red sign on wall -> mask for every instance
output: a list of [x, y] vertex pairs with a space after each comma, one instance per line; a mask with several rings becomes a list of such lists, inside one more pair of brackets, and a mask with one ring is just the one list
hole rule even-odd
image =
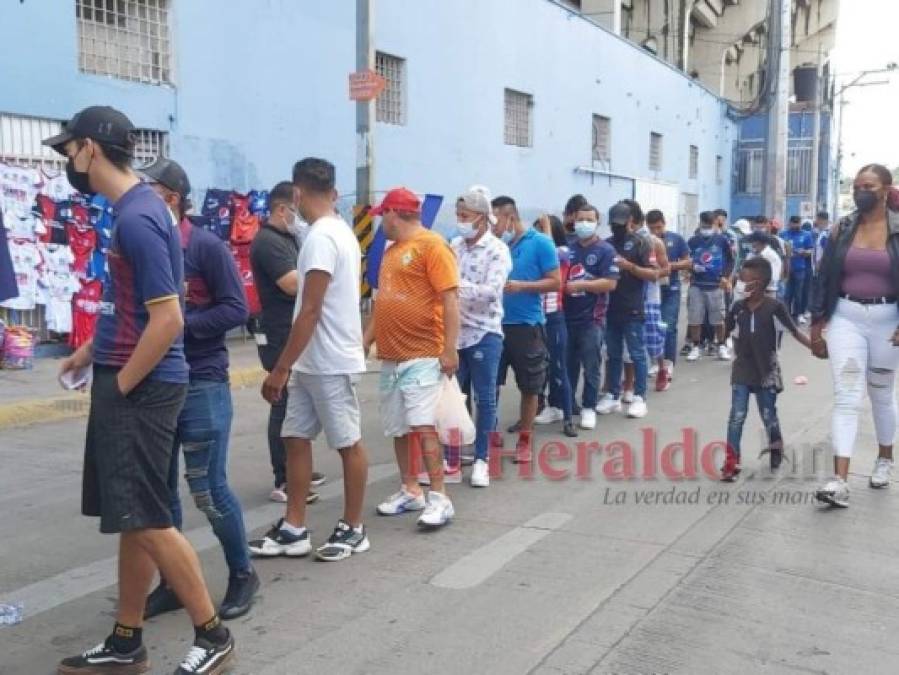
[[351, 100], [358, 101], [370, 101], [377, 98], [386, 86], [386, 80], [379, 74], [370, 69], [363, 71], [349, 74], [349, 95]]

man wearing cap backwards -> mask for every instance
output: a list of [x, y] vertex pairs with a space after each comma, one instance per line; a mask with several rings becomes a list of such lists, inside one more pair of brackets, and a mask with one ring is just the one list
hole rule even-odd
[[312, 549], [305, 523], [306, 499], [312, 476], [312, 443], [323, 430], [329, 446], [340, 454], [344, 477], [344, 511], [329, 539], [315, 550], [317, 559], [336, 562], [371, 548], [361, 517], [368, 466], [366, 450], [361, 441], [361, 412], [355, 388], [366, 368], [363, 350], [360, 304], [361, 250], [351, 229], [334, 211], [336, 175], [334, 166], [325, 160], [311, 157], [297, 162], [292, 169], [299, 214], [310, 226], [298, 258], [297, 299], [294, 322], [284, 348], [262, 387], [262, 395], [270, 404], [279, 400], [287, 389], [287, 407], [282, 431], [287, 453], [287, 513], [261, 539], [249, 542], [251, 552], [263, 557], [308, 555]]
[[491, 211], [489, 190], [481, 186], [473, 186], [456, 200], [457, 236], [450, 243], [457, 259], [460, 273], [459, 292], [460, 321], [459, 348], [459, 381], [463, 391], [469, 382], [475, 395], [477, 410], [477, 433], [475, 445], [475, 459], [470, 480], [473, 487], [489, 487], [488, 454], [489, 438], [496, 426], [496, 383], [503, 342], [503, 289], [512, 266], [509, 248], [493, 235], [489, 227], [495, 219]]
[[[372, 210], [372, 215], [380, 215], [385, 237], [393, 243], [384, 253], [373, 317], [366, 328], [364, 342], [367, 351], [375, 342], [382, 365], [380, 381], [380, 409], [385, 435], [392, 437], [402, 483], [400, 490], [377, 506], [378, 514], [388, 516], [414, 511], [423, 511], [417, 522], [423, 528], [439, 528], [454, 517], [454, 508], [444, 489], [442, 451], [435, 429], [436, 407], [441, 393], [443, 376], [452, 377], [458, 368], [459, 308], [458, 294], [459, 276], [455, 256], [442, 237], [424, 228], [420, 220], [421, 202], [415, 194], [404, 188], [396, 188], [387, 193], [382, 203]], [[429, 475], [431, 488], [426, 499], [417, 481], [420, 456]]]
[[499, 377], [502, 384], [507, 369], [511, 365], [521, 396], [518, 428], [519, 435], [513, 460], [517, 463], [529, 463], [532, 459], [531, 434], [538, 407], [538, 396], [544, 389], [548, 359], [544, 328], [545, 322], [541, 294], [560, 290], [561, 283], [558, 254], [554, 243], [549, 237], [530, 228], [522, 222], [514, 200], [507, 196], [500, 196], [492, 200], [491, 205], [498, 224], [493, 229], [509, 247], [512, 259], [512, 270], [504, 288], [504, 344]]
[[[184, 263], [186, 297], [185, 310], [184, 350], [190, 371], [190, 381], [186, 400], [179, 419], [168, 479], [174, 525], [181, 529], [183, 520], [178, 490], [179, 449], [184, 451], [185, 476], [195, 504], [205, 514], [222, 546], [229, 571], [228, 588], [218, 614], [226, 621], [248, 613], [260, 581], [250, 562], [241, 507], [227, 483], [228, 444], [233, 413], [228, 374], [228, 352], [225, 342], [226, 332], [247, 323], [248, 308], [237, 266], [225, 243], [210, 232], [194, 226], [186, 216], [190, 186], [188, 178], [182, 167], [172, 160], [161, 158], [142, 171], [145, 178], [177, 218]], [[147, 599], [146, 619], [183, 606], [164, 578]]]
[[102, 533], [119, 533], [119, 593], [116, 624], [107, 640], [78, 656], [64, 659], [57, 670], [63, 674], [136, 673], [149, 671], [148, 653], [142, 642], [142, 625], [147, 593], [157, 568], [186, 608], [195, 627], [195, 642], [175, 674], [220, 673], [233, 654], [235, 642], [212, 605], [195, 551], [173, 524], [167, 481], [178, 419], [188, 388], [188, 371], [182, 340], [183, 263], [179, 232], [170, 211], [149, 185], [141, 183], [130, 166], [133, 149], [133, 126], [124, 114], [107, 106], [83, 109], [66, 124], [62, 133], [43, 142], [67, 157], [66, 171], [70, 184], [81, 193], [102, 193], [113, 205], [114, 217], [109, 256], [110, 273], [93, 339], [62, 362], [61, 373], [76, 375], [93, 364], [93, 379], [85, 454], [82, 508], [84, 515], [99, 516]]

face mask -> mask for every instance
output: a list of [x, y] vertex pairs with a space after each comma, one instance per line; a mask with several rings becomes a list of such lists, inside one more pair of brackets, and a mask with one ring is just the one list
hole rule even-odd
[[616, 239], [620, 240], [625, 238], [628, 230], [627, 225], [612, 225], [611, 228], [612, 232], [612, 236]]
[[508, 245], [513, 241], [514, 237], [514, 233], [511, 231], [504, 231], [501, 235], [501, 240]]
[[[69, 184], [78, 192], [85, 195], [89, 195], [93, 194], [90, 184], [88, 171], [77, 171], [75, 168], [75, 158], [80, 154], [80, 150], [74, 157], [68, 159], [66, 165], [66, 174]], [[88, 168], [90, 167], [90, 162]]]
[[575, 235], [581, 240], [586, 240], [592, 238], [596, 233], [597, 227], [597, 223], [589, 221], [579, 221], [574, 224]]
[[707, 228], [700, 228], [700, 235], [704, 237], [710, 237], [714, 233], [714, 229], [709, 227], [705, 227]]
[[649, 235], [651, 234], [648, 226], [644, 224], [638, 230], [639, 233], [643, 235]]
[[475, 237], [479, 232], [479, 228], [473, 223], [469, 223], [458, 221], [457, 224], [457, 231], [460, 236], [467, 240]]
[[854, 201], [858, 210], [863, 213], [867, 213], [875, 209], [879, 202], [879, 199], [876, 192], [871, 190], [855, 190], [853, 194]]

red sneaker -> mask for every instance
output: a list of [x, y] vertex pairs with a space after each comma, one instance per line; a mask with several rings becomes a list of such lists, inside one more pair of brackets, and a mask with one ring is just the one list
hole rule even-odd
[[664, 392], [670, 387], [671, 381], [667, 368], [659, 368], [657, 376], [655, 388], [657, 392]]
[[724, 465], [721, 472], [721, 476], [720, 480], [724, 482], [734, 482], [741, 471], [740, 460], [740, 456], [733, 451], [729, 446], [726, 452], [726, 457]]

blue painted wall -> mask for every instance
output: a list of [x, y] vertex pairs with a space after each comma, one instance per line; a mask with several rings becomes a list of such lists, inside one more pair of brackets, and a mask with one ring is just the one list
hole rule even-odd
[[[665, 63], [548, 0], [377, 1], [374, 23], [376, 48], [407, 59], [408, 107], [406, 126], [376, 124], [376, 188], [381, 191], [400, 184], [450, 197], [438, 223], [452, 222], [453, 196], [475, 181], [517, 198], [527, 218], [545, 209], [558, 211], [570, 193], [583, 192], [602, 209], [633, 193], [633, 177], [675, 183], [681, 193], [698, 194], [700, 210], [729, 203], [732, 149], [738, 131], [718, 98]], [[0, 40], [5, 53], [17, 55], [0, 72], [0, 112], [64, 119], [86, 104], [109, 103], [125, 111], [138, 126], [168, 131], [171, 154], [188, 169], [197, 193], [207, 188], [266, 188], [288, 177], [294, 160], [312, 154], [327, 157], [337, 164], [339, 188], [344, 195], [355, 191], [355, 107], [347, 98], [347, 75], [355, 66], [355, 15], [352, 1], [299, 3], [293, 0], [173, 0], [174, 86], [148, 86], [78, 73], [74, 1], [25, 0], [0, 5]], [[534, 143], [531, 149], [503, 144], [503, 97], [506, 86], [534, 95]], [[575, 166], [594, 166], [591, 161], [592, 116], [594, 112], [612, 118], [611, 166], [595, 166], [618, 176], [575, 174]], [[650, 131], [664, 134], [662, 170], [655, 176], [648, 169]], [[689, 145], [699, 147], [699, 178], [688, 179]], [[716, 180], [715, 157], [724, 157], [723, 181]]]

